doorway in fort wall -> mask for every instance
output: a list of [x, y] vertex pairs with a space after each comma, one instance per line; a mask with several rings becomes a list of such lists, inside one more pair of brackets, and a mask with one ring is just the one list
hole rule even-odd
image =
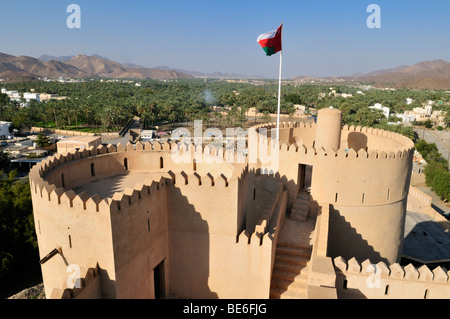
[[311, 187], [313, 167], [314, 166], [300, 163], [298, 165], [298, 169], [297, 184], [299, 187], [299, 192], [310, 192]]
[[154, 276], [154, 293], [155, 299], [159, 299], [164, 298], [166, 297], [165, 286], [165, 281], [164, 260], [163, 260], [154, 268], [153, 272]]

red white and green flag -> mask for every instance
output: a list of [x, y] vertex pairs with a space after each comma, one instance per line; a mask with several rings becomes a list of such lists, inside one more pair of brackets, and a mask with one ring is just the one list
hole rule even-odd
[[282, 24], [277, 30], [271, 31], [260, 35], [257, 39], [257, 41], [261, 46], [266, 53], [267, 56], [270, 56], [282, 50]]

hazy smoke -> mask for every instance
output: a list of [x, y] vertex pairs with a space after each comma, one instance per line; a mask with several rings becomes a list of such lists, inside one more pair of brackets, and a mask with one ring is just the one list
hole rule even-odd
[[216, 103], [216, 99], [213, 93], [208, 89], [207, 89], [203, 91], [205, 101], [207, 102], [205, 103], [212, 105]]

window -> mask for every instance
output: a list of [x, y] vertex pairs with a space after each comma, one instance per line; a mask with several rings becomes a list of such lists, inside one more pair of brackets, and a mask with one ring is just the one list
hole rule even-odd
[[91, 176], [94, 177], [95, 175], [95, 170], [94, 163], [91, 163]]
[[254, 187], [253, 194], [253, 200], [257, 199], [256, 198], [256, 190]]
[[124, 160], [124, 169], [127, 170], [128, 170], [128, 161], [126, 157]]
[[69, 247], [72, 248], [72, 244], [71, 235], [68, 235]]
[[147, 229], [149, 233], [150, 231], [150, 219], [148, 219], [147, 222]]
[[386, 285], [385, 290], [385, 295], [388, 295], [389, 291], [389, 285]]
[[164, 166], [163, 159], [163, 157], [160, 157], [160, 168], [161, 170]]
[[338, 193], [336, 193], [335, 196], [335, 202], [337, 202], [338, 198]]
[[64, 174], [61, 174], [61, 180], [63, 189], [65, 186]]

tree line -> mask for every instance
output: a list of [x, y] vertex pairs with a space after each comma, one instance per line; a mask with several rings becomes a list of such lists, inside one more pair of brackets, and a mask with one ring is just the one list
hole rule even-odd
[[[17, 102], [9, 101], [7, 97], [0, 95], [0, 105], [7, 105], [0, 109], [0, 120], [12, 121], [16, 129], [34, 126], [41, 126], [76, 130], [88, 127], [104, 132], [120, 130], [133, 116], [139, 116], [148, 126], [164, 121], [169, 123], [182, 122], [190, 122], [196, 119], [202, 119], [207, 126], [211, 118], [212, 106], [227, 107], [226, 114], [213, 114], [213, 120], [227, 125], [242, 126], [248, 119], [249, 110], [254, 108], [269, 121], [269, 114], [277, 113], [278, 87], [275, 81], [263, 81], [263, 85], [212, 80], [189, 79], [166, 81], [149, 80], [140, 82], [140, 86], [124, 81], [105, 81], [93, 80], [76, 83], [42, 82], [21, 82], [4, 84], [4, 87], [22, 92], [44, 92], [68, 97], [63, 100], [52, 100], [42, 103], [37, 103], [32, 100], [28, 108], [21, 108]], [[292, 115], [296, 110], [295, 105], [299, 104], [318, 109], [332, 106], [342, 111], [344, 124], [353, 125], [386, 127], [387, 120], [396, 121], [396, 118], [384, 119], [380, 112], [367, 108], [376, 103], [380, 103], [391, 108], [391, 112], [402, 113], [430, 100], [441, 102], [440, 108], [449, 111], [450, 94], [445, 91], [438, 91], [398, 89], [394, 91], [373, 89], [361, 91], [357, 86], [308, 84], [297, 85], [293, 82], [282, 85], [281, 113]], [[339, 93], [353, 94], [353, 96], [345, 98]], [[406, 104], [407, 97], [415, 100], [410, 104]], [[336, 92], [331, 94], [331, 87]]]
[[4, 289], [15, 286], [15, 281], [24, 276], [28, 277], [30, 273], [36, 273], [40, 270], [39, 263], [39, 256], [32, 209], [31, 192], [28, 178], [16, 179], [17, 173], [15, 170], [9, 170], [9, 163], [6, 153], [0, 152], [0, 287], [2, 287], [1, 294], [5, 293]]
[[424, 170], [425, 178], [427, 186], [431, 188], [439, 196], [444, 200], [450, 200], [450, 173], [448, 165], [448, 161], [440, 154], [437, 147], [435, 143], [428, 143], [420, 138], [415, 144], [416, 149], [423, 157], [427, 163], [427, 165]]

